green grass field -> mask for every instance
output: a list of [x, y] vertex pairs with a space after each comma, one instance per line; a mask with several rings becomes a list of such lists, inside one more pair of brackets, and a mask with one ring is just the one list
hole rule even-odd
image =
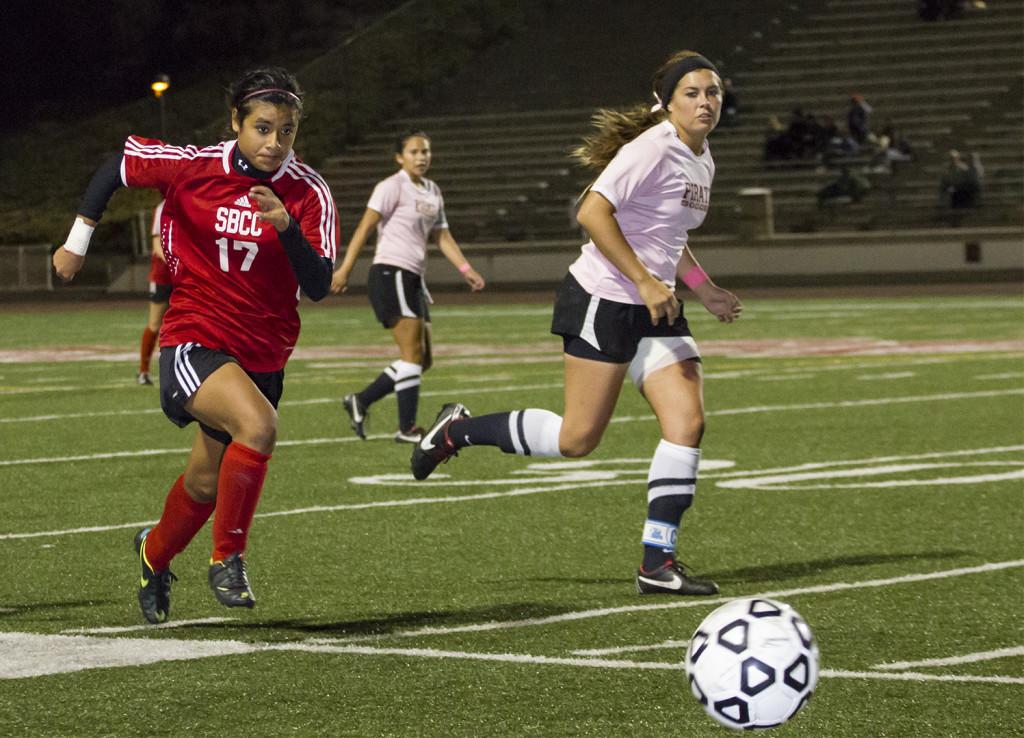
[[[156, 389], [134, 385], [134, 355], [146, 312], [143, 304], [35, 309], [7, 305], [0, 321], [0, 735], [150, 735], [555, 736], [726, 735], [689, 694], [681, 668], [686, 641], [702, 618], [728, 598], [762, 594], [789, 602], [811, 623], [821, 650], [822, 676], [813, 700], [779, 736], [1024, 736], [1024, 534], [1024, 301], [1018, 296], [748, 300], [743, 320], [727, 327], [690, 307], [691, 326], [704, 352], [708, 417], [702, 480], [680, 535], [682, 559], [721, 584], [722, 597], [688, 599], [642, 598], [634, 592], [649, 458], [658, 440], [657, 426], [641, 397], [627, 384], [601, 448], [584, 460], [523, 459], [488, 449], [470, 449], [421, 484], [408, 475], [409, 447], [394, 443], [395, 403], [390, 398], [373, 407], [370, 441], [357, 441], [344, 423], [338, 399], [373, 378], [394, 352], [366, 306], [306, 306], [302, 339], [288, 370], [278, 443], [251, 537], [249, 562], [258, 607], [245, 613], [219, 607], [206, 586], [209, 528], [176, 561], [171, 622], [158, 628], [144, 624], [135, 601], [134, 531], [159, 515], [167, 489], [182, 469], [195, 430], [179, 430], [161, 416]], [[458, 398], [476, 414], [532, 406], [561, 410], [560, 345], [547, 332], [549, 309], [544, 303], [446, 307], [443, 294], [433, 309], [437, 366], [425, 377], [419, 422], [428, 423], [442, 402]]]

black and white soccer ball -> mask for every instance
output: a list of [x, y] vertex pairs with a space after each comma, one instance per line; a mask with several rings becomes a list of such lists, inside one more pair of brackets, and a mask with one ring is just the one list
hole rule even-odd
[[800, 615], [787, 604], [764, 598], [749, 598], [730, 601], [708, 615], [693, 634], [686, 655], [686, 671], [691, 690], [711, 717], [730, 728], [745, 729], [774, 727], [792, 718], [810, 698], [817, 684], [819, 669], [819, 651], [810, 628]]

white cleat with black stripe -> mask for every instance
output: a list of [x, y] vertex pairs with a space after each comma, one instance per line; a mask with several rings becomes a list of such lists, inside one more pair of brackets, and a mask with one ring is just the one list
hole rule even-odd
[[719, 589], [715, 582], [688, 575], [682, 565], [674, 559], [668, 559], [665, 564], [650, 572], [646, 572], [642, 569], [637, 571], [636, 580], [636, 587], [639, 594], [651, 594], [704, 595], [712, 595], [718, 593]]

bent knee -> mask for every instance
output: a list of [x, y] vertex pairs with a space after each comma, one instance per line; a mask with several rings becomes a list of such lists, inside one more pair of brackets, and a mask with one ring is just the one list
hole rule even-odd
[[575, 437], [559, 439], [559, 450], [562, 456], [569, 458], [579, 458], [587, 456], [597, 448], [601, 439], [600, 435], [588, 435]]
[[262, 411], [238, 420], [236, 429], [231, 434], [233, 440], [263, 454], [271, 454], [276, 444], [278, 419], [277, 412], [271, 407], [266, 412]]
[[183, 483], [186, 492], [194, 501], [202, 503], [210, 503], [216, 501], [218, 476], [216, 472], [199, 471], [187, 468], [184, 474]]

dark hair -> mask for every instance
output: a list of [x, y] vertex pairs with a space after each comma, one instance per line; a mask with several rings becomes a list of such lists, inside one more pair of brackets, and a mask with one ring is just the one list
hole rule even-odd
[[398, 136], [395, 140], [395, 153], [400, 155], [404, 150], [405, 145], [409, 138], [416, 137], [421, 137], [430, 140], [430, 135], [419, 129], [411, 129]]
[[[644, 103], [622, 111], [607, 109], [599, 109], [592, 118], [594, 125], [598, 130], [595, 134], [584, 138], [582, 145], [572, 150], [571, 155], [584, 166], [602, 170], [610, 162], [621, 147], [638, 136], [653, 125], [666, 119], [666, 111], [660, 107], [652, 112], [650, 104]], [[659, 91], [666, 75], [680, 60], [700, 55], [693, 50], [683, 50], [672, 54], [655, 73], [652, 82], [652, 91]]]
[[284, 68], [275, 66], [270, 66], [248, 70], [228, 88], [227, 99], [229, 109], [237, 112], [238, 121], [242, 121], [246, 118], [255, 102], [266, 102], [277, 105], [286, 105], [296, 110], [300, 118], [302, 113], [304, 92], [295, 77]]

